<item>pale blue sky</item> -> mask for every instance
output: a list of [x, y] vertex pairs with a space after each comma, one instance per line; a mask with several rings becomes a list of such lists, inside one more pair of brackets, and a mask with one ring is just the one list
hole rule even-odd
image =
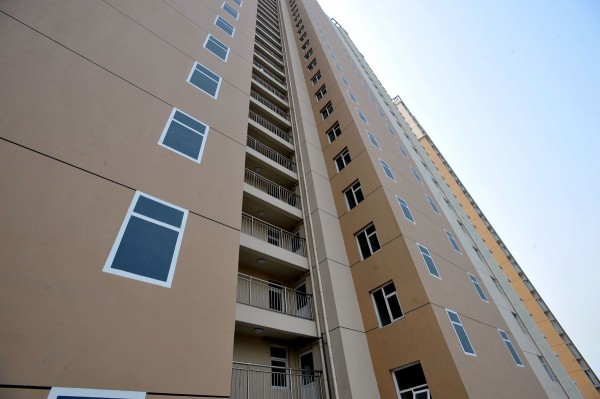
[[597, 228], [600, 223], [600, 3], [594, 0], [544, 1], [449, 1], [319, 0], [326, 13], [337, 20], [347, 31], [391, 96], [399, 94], [440, 149], [504, 241], [534, 285], [596, 373], [600, 373], [600, 326], [598, 306], [600, 302], [600, 235]]

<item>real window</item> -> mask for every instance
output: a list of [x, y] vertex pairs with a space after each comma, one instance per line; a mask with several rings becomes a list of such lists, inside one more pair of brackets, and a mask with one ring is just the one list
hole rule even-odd
[[167, 148], [181, 155], [198, 163], [200, 163], [206, 140], [206, 136], [209, 130], [208, 126], [184, 113], [174, 108], [167, 122], [159, 140], [159, 145]]
[[338, 172], [345, 168], [351, 161], [351, 158], [349, 152], [347, 148], [346, 148], [337, 156], [336, 156], [334, 160], [336, 165], [336, 168]]
[[314, 59], [308, 64], [307, 68], [310, 72], [311, 71], [315, 68], [317, 64], [317, 60], [315, 59]]
[[135, 194], [104, 267], [103, 271], [109, 273], [126, 277], [149, 283], [167, 287], [171, 286], [183, 233], [187, 219], [188, 211], [138, 191]]
[[409, 159], [409, 157], [402, 145], [397, 143], [397, 146], [400, 151], [405, 158]]
[[381, 248], [379, 243], [374, 224], [370, 224], [369, 226], [360, 231], [355, 235], [356, 237], [361, 256], [361, 259], [365, 260]]
[[417, 245], [422, 255], [424, 261], [428, 269], [429, 273], [433, 276], [438, 278], [441, 279], [440, 275], [435, 264], [431, 255], [427, 248], [417, 243]]
[[356, 103], [358, 103], [357, 97], [349, 90], [348, 89], [348, 93], [351, 99]]
[[344, 191], [344, 196], [345, 196], [348, 209], [350, 210], [357, 206], [361, 202], [365, 199], [364, 198], [361, 187], [359, 181], [356, 181], [349, 187]]
[[205, 48], [224, 61], [227, 61], [228, 56], [229, 52], [229, 48], [224, 44], [213, 36], [209, 34], [204, 44]]
[[342, 132], [339, 124], [336, 120], [336, 122], [326, 133], [329, 143], [332, 143], [336, 138], [340, 136]]
[[216, 74], [204, 66], [196, 62], [195, 63], [188, 77], [187, 82], [195, 86], [199, 89], [208, 94], [214, 98], [217, 98], [219, 89], [221, 84], [221, 77]]
[[304, 32], [300, 38], [298, 39], [301, 41], [302, 41], [306, 38], [307, 34], [307, 32]]
[[143, 399], [147, 396], [145, 392], [128, 391], [108, 390], [94, 389], [74, 388], [52, 387], [48, 395], [48, 399], [73, 399], [94, 398], [98, 398], [105, 399], [103, 398], [126, 399]]
[[417, 181], [422, 183], [422, 180], [420, 176], [416, 170], [412, 167], [410, 167], [412, 173]]
[[384, 161], [380, 159], [379, 160], [384, 172], [388, 178], [395, 182], [395, 177], [389, 165]]
[[398, 297], [397, 296], [395, 287], [393, 282], [390, 282], [375, 290], [371, 293], [376, 311], [380, 322], [380, 327], [386, 326], [402, 318], [403, 314]]
[[506, 344], [507, 348], [516, 364], [517, 365], [521, 367], [525, 367], [524, 366], [513, 345], [511, 341], [505, 331], [498, 329], [500, 335], [505, 344]]
[[270, 347], [271, 369], [271, 387], [284, 388], [288, 386], [287, 369], [287, 349], [283, 347], [273, 346]]
[[308, 46], [310, 42], [308, 39], [302, 46], [302, 49], [305, 50], [306, 50], [306, 49]]
[[311, 79], [312, 85], [314, 86], [321, 78], [321, 71], [319, 70]]
[[417, 224], [416, 223], [412, 214], [408, 206], [407, 202], [403, 199], [397, 196], [396, 197], [397, 201], [399, 204], [406, 219], [413, 223]]
[[397, 369], [392, 372], [394, 377], [397, 393], [399, 399], [432, 399], [429, 391], [427, 382], [420, 363], [415, 364]]
[[469, 277], [481, 299], [485, 302], [489, 302], [484, 292], [477, 279], [473, 274], [469, 273], [468, 272]]
[[232, 25], [225, 21], [221, 16], [217, 16], [217, 17], [215, 21], [215, 25], [222, 29], [225, 33], [232, 37], [234, 36], [234, 33], [235, 29]]
[[231, 6], [226, 2], [224, 2], [222, 6], [223, 11], [224, 10], [234, 18], [237, 20], [239, 16], [239, 13]]
[[455, 251], [461, 254], [462, 254], [458, 245], [455, 239], [451, 233], [444, 229], [446, 235]]
[[304, 26], [303, 24], [297, 32], [299, 34], [301, 34], [304, 30], [305, 27]]
[[319, 101], [326, 95], [327, 91], [327, 89], [325, 85], [322, 85], [319, 90], [315, 93], [315, 98], [316, 96], [317, 101]]
[[450, 320], [453, 327], [460, 343], [465, 354], [473, 356], [476, 356], [475, 352], [471, 344], [467, 334], [460, 320], [459, 316], [456, 312], [446, 309]]
[[333, 111], [333, 107], [331, 101], [329, 101], [323, 109], [321, 109], [320, 113], [324, 121]]
[[375, 136], [369, 131], [367, 131], [367, 134], [370, 141], [376, 148], [381, 149], [381, 148]]
[[309, 49], [307, 53], [306, 53], [304, 57], [306, 61], [307, 60], [314, 54], [312, 53], [314, 53], [312, 48], [310, 49]]

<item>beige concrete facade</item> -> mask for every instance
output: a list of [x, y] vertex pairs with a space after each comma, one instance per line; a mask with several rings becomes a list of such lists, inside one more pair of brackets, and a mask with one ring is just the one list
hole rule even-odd
[[594, 386], [593, 379], [598, 379], [577, 350], [536, 291], [518, 264], [449, 165], [435, 144], [400, 98], [396, 97], [395, 102], [399, 111], [413, 130], [416, 136], [450, 190], [468, 217], [469, 221], [483, 241], [485, 246], [520, 299], [535, 325], [570, 378], [576, 383], [576, 387], [584, 398], [598, 398], [600, 394], [598, 390], [599, 386]]
[[[61, 0], [40, 2], [11, 0], [0, 3], [0, 163], [0, 316], [0, 398], [114, 397], [123, 399], [180, 397], [326, 399], [396, 398], [405, 389], [439, 398], [555, 397], [544, 388], [526, 345], [519, 342], [500, 302], [480, 300], [468, 274], [492, 285], [460, 237], [462, 233], [447, 212], [435, 213], [426, 197], [439, 199], [406, 132], [411, 129], [392, 109], [393, 104], [340, 26], [332, 22], [314, 0], [136, 1], [72, 2]], [[475, 353], [467, 354], [450, 317], [458, 318]], [[505, 331], [523, 365], [516, 364], [497, 330]], [[420, 369], [427, 383], [417, 386], [402, 370]], [[417, 243], [427, 248], [440, 276], [433, 276]], [[361, 193], [352, 207], [347, 192], [359, 182]], [[462, 252], [455, 251], [445, 231], [457, 237]], [[409, 220], [398, 199], [405, 201], [415, 222]], [[368, 254], [363, 238], [371, 225]], [[402, 315], [398, 318], [391, 307], [397, 302]], [[412, 153], [404, 157], [399, 146]]]

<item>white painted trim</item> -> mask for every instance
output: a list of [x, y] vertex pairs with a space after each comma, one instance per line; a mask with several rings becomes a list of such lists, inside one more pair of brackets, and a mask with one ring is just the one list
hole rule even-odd
[[458, 244], [455, 237], [449, 231], [444, 228], [444, 231], [451, 245], [456, 252], [462, 255], [462, 253]]
[[440, 212], [438, 207], [434, 200], [427, 194], [424, 195], [427, 197], [427, 198], [431, 208], [432, 208], [433, 211], [439, 215], [440, 215]]
[[[391, 280], [376, 288], [370, 292], [371, 297], [374, 309], [377, 315], [380, 328], [384, 328], [390, 325], [399, 320], [404, 319], [405, 315], [398, 297], [396, 289], [394, 291], [394, 296], [396, 297], [399, 306], [402, 313], [401, 317], [393, 319], [392, 313], [387, 300], [388, 297], [382, 289], [386, 286], [393, 283], [393, 280]], [[381, 290], [383, 294], [386, 307], [389, 316], [391, 321], [387, 326], [383, 326], [381, 322], [381, 317], [379, 314], [374, 297], [374, 292]], [[395, 289], [395, 283], [394, 286]]]
[[[182, 156], [195, 162], [199, 164], [202, 158], [208, 135], [210, 129], [208, 125], [202, 122], [180, 110], [174, 107], [173, 109], [159, 139], [158, 144], [159, 145]], [[174, 123], [178, 123], [203, 137], [203, 139], [199, 153], [197, 159], [189, 156], [167, 145], [163, 144], [164, 139], [170, 126], [172, 122]], [[173, 119], [175, 112], [180, 112], [188, 117], [205, 126], [206, 128], [204, 133], [201, 133], [194, 129], [178, 121]]]
[[[477, 356], [475, 350], [466, 330], [463, 325], [457, 312], [453, 311], [449, 309], [445, 308], [446, 311], [453, 329], [457, 337], [459, 345], [460, 345], [463, 350], [464, 354], [470, 356], [475, 357]], [[456, 330], [455, 325], [457, 324], [461, 326], [470, 345], [473, 350], [473, 353], [467, 352], [466, 352], [464, 347], [463, 346], [457, 331]], [[453, 313], [458, 318], [459, 322], [457, 323], [453, 321], [450, 317], [450, 313]]]
[[[171, 287], [174, 274], [187, 219], [188, 214], [188, 210], [184, 209], [142, 192], [136, 191], [116, 238], [112, 248], [102, 271], [108, 273], [125, 277], [144, 282], [169, 288]], [[142, 217], [146, 216], [133, 211], [140, 196], [143, 196], [150, 199], [172, 208], [183, 212], [182, 222], [179, 228], [179, 232], [173, 254], [168, 276], [166, 281], [159, 280], [116, 269], [112, 269], [112, 263], [119, 247], [124, 233], [132, 216], [138, 217]], [[152, 219], [153, 223], [161, 225], [160, 221]], [[175, 226], [169, 226], [172, 228]]]
[[[186, 81], [193, 86], [215, 99], [217, 99], [221, 84], [223, 80], [221, 76], [220, 76], [216, 73], [208, 68], [204, 65], [199, 63], [200, 62], [195, 61], [193, 67], [190, 72]], [[217, 83], [217, 87], [214, 95], [199, 87], [192, 83], [191, 80], [193, 74], [196, 70], [197, 65], [199, 65], [208, 70], [219, 77], [219, 81]], [[198, 70], [199, 73], [203, 73], [202, 72]], [[213, 80], [210, 76], [209, 79]]]
[[373, 133], [368, 130], [366, 130], [367, 135], [371, 144], [381, 151], [381, 147], [376, 137]]
[[[489, 301], [486, 296], [481, 285], [477, 279], [474, 275], [468, 272], [467, 271], [468, 276], [481, 300], [487, 303], [489, 303]], [[478, 286], [481, 291], [481, 296], [479, 290], [476, 290]], [[517, 313], [513, 313], [514, 316], [518, 317]], [[523, 331], [525, 331], [524, 327], [523, 329], [522, 327]]]
[[[235, 33], [235, 27], [231, 24], [224, 19], [226, 18], [224, 18], [219, 15], [217, 15], [214, 22], [215, 26], [219, 27], [219, 28], [229, 36], [233, 38]], [[230, 34], [217, 24], [217, 22], [219, 19], [219, 18], [233, 29], [233, 30]]]
[[[225, 62], [227, 62], [230, 51], [230, 48], [214, 36], [212, 34], [208, 34], [203, 46], [205, 49], [214, 55], [219, 59], [220, 59]], [[220, 44], [226, 48], [226, 54], [224, 59], [222, 58], [211, 50], [206, 47], [207, 44], [211, 37], [216, 43], [217, 41], [216, 45], [220, 47], [219, 44]]]
[[[437, 266], [434, 261], [430, 251], [429, 252], [428, 248], [421, 244], [417, 242], [416, 243], [418, 249], [421, 254], [426, 267], [430, 275], [441, 280], [442, 280], [441, 275]], [[427, 256], [431, 258], [433, 265], [435, 269], [438, 274], [437, 276], [430, 271], [426, 261], [425, 258], [426, 254], [422, 252], [422, 248], [423, 249], [427, 252]]]
[[[403, 214], [406, 220], [416, 225], [416, 221], [414, 220], [414, 216], [410, 210], [410, 208], [406, 200], [403, 199], [397, 195], [395, 195], [395, 196]], [[404, 202], [404, 204], [408, 210], [408, 212], [410, 215], [412, 219], [412, 220], [408, 218], [404, 212], [404, 210], [400, 201]]]
[[[380, 158], [378, 158], [386, 176], [387, 177], [391, 180], [395, 182], [396, 182], [395, 176], [393, 173], [393, 171], [389, 165], [385, 161]], [[385, 171], [386, 167], [387, 167], [392, 175], [392, 177], [389, 176]]]
[[[234, 18], [236, 20], [240, 19], [239, 18], [239, 11], [236, 10], [225, 1], [224, 0], [222, 7], [221, 7], [225, 12], [226, 10], [227, 14]], [[234, 16], [227, 11], [225, 8], [226, 3], [236, 14], [236, 16]]]
[[104, 398], [127, 399], [145, 399], [147, 393], [143, 392], [131, 391], [110, 390], [92, 389], [74, 388], [56, 387], [52, 387], [48, 395], [48, 399], [57, 399], [58, 396], [75, 396], [93, 398]]

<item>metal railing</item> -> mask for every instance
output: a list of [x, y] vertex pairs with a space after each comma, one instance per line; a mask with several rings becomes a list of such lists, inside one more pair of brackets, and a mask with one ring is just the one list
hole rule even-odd
[[281, 42], [279, 38], [276, 41], [273, 37], [260, 23], [257, 23], [256, 32], [257, 33], [256, 38], [267, 44], [264, 45], [268, 48], [271, 47], [271, 52], [277, 56], [278, 60], [280, 60], [284, 57], [281, 53]]
[[277, 90], [272, 86], [264, 80], [257, 75], [253, 73], [252, 77], [255, 81], [259, 83], [266, 89], [271, 93], [282, 100], [287, 103], [288, 101], [287, 97], [282, 93]]
[[271, 27], [271, 25], [259, 16], [256, 20], [257, 22], [256, 26], [267, 33], [270, 34], [270, 37], [274, 38], [276, 42], [279, 42], [278, 46], [277, 46], [280, 51], [281, 47], [281, 39], [279, 31]]
[[243, 304], [310, 320], [314, 320], [313, 304], [312, 295], [299, 291], [295, 290], [239, 273], [238, 275], [237, 296], [237, 302]]
[[284, 111], [280, 108], [262, 96], [257, 93], [253, 91], [251, 91], [251, 97], [253, 98], [265, 106], [270, 109], [283, 118], [289, 121], [290, 117], [288, 113]]
[[276, 65], [283, 71], [283, 63], [282, 56], [278, 55], [269, 49], [267, 47], [260, 35], [257, 34], [256, 37], [254, 51], [262, 54], [264, 58], [268, 59], [268, 60]]
[[300, 197], [296, 194], [273, 182], [248, 169], [245, 169], [245, 173], [244, 182], [267, 194], [298, 209], [301, 209]]
[[298, 369], [276, 366], [261, 365], [249, 363], [234, 362], [233, 367], [231, 387], [231, 399], [325, 399], [325, 393], [321, 371]]
[[293, 172], [297, 172], [296, 163], [264, 144], [249, 135], [247, 138], [247, 146], [280, 165]]
[[281, 41], [281, 38], [279, 29], [278, 25], [274, 24], [271, 20], [269, 20], [267, 16], [260, 12], [260, 8], [258, 13], [257, 11], [257, 24], [259, 23], [263, 25], [275, 36], [276, 36], [279, 41]]
[[254, 112], [255, 111], [249, 110], [249, 118], [274, 134], [291, 144], [293, 144], [293, 136], [289, 134], [259, 115]]
[[275, 75], [258, 62], [254, 60], [253, 63], [256, 67], [258, 69], [270, 77], [278, 83], [285, 87], [287, 87], [287, 85], [285, 81]]
[[264, 17], [266, 20], [275, 26], [279, 27], [279, 23], [276, 17], [273, 16], [268, 9], [260, 7], [260, 2], [258, 7], [257, 10], [258, 11], [257, 15]]
[[298, 236], [288, 232], [278, 227], [262, 221], [248, 214], [242, 213], [242, 233], [246, 234], [263, 241], [299, 255], [306, 257], [306, 242], [304, 238]]
[[285, 72], [283, 68], [278, 66], [278, 65], [265, 55], [261, 52], [259, 51], [260, 47], [255, 46], [254, 50], [254, 54], [259, 57], [267, 63], [275, 70], [285, 76]]

